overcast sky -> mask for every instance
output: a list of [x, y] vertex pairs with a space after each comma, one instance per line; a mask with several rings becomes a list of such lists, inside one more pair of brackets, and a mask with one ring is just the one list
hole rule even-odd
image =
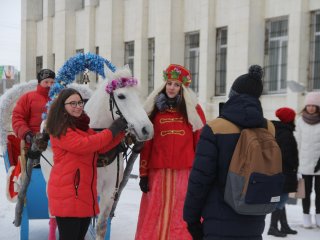
[[0, 60], [0, 65], [11, 65], [15, 66], [20, 71], [20, 53], [21, 31], [21, 0], [0, 0]]

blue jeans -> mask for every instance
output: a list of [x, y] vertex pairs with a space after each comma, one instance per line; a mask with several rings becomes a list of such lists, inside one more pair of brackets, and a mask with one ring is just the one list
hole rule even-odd
[[288, 193], [285, 193], [281, 194], [280, 198], [280, 202], [278, 204], [276, 208], [280, 210], [282, 210], [284, 207], [289, 197], [289, 194]]

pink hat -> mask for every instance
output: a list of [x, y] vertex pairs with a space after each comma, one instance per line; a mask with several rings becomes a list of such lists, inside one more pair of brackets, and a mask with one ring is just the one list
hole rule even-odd
[[320, 92], [309, 92], [306, 96], [305, 101], [305, 105], [314, 105], [320, 107]]

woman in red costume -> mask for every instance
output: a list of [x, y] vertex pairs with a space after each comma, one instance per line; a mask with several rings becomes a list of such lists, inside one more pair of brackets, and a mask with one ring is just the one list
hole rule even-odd
[[154, 138], [146, 142], [141, 152], [140, 159], [140, 188], [143, 193], [141, 201], [137, 229], [135, 239], [140, 240], [144, 239], [153, 240], [168, 239], [172, 240], [177, 239], [191, 239], [187, 226], [182, 217], [184, 200], [186, 193], [189, 174], [192, 166], [195, 153], [195, 149], [200, 135], [200, 131], [205, 122], [205, 116], [194, 94], [188, 87], [191, 82], [191, 76], [189, 71], [182, 66], [175, 64], [171, 64], [164, 72], [164, 84], [157, 90], [150, 94], [145, 104], [145, 108], [150, 118], [154, 125]]

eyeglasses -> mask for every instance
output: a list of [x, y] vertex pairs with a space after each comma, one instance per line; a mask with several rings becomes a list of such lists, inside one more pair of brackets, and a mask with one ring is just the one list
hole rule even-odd
[[70, 104], [72, 108], [76, 108], [77, 106], [82, 107], [84, 106], [84, 101], [80, 100], [81, 101], [76, 102], [78, 101], [74, 101], [67, 103], [65, 103], [65, 105]]

